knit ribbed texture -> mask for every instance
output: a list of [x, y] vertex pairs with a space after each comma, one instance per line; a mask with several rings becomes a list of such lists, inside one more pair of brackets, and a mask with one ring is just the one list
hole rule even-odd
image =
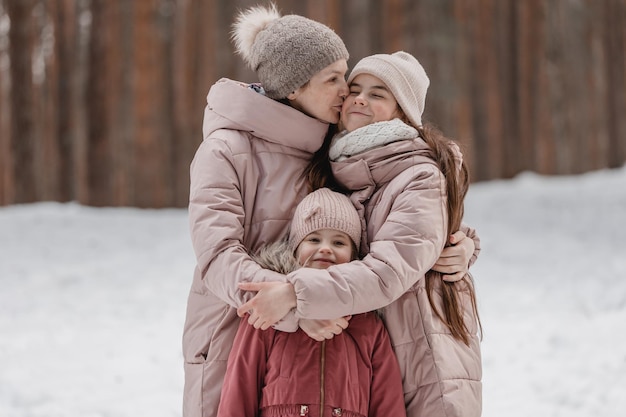
[[347, 196], [330, 190], [326, 188], [322, 188], [315, 191], [306, 196], [296, 208], [291, 225], [289, 242], [294, 251], [297, 247], [307, 235], [313, 232], [324, 229], [338, 230], [347, 234], [352, 240], [358, 250], [361, 239], [361, 222], [358, 214], [355, 208]]
[[398, 119], [393, 119], [389, 121], [376, 122], [362, 127], [350, 132], [345, 131], [338, 134], [333, 137], [329, 150], [329, 159], [332, 161], [341, 161], [371, 149], [383, 146], [389, 143], [405, 140], [415, 139], [419, 135], [416, 129]]
[[370, 74], [382, 80], [392, 93], [402, 110], [414, 126], [418, 127], [422, 125], [421, 117], [424, 111], [426, 94], [430, 81], [424, 69], [417, 59], [405, 52], [400, 51], [392, 54], [376, 54], [362, 59], [356, 64], [348, 79], [348, 84], [359, 74]]
[[287, 15], [281, 17], [274, 7], [257, 6], [241, 13], [233, 27], [233, 37], [236, 43], [238, 53], [243, 56], [250, 68], [255, 71], [268, 97], [275, 99], [283, 99], [309, 81], [311, 77], [329, 65], [341, 59], [349, 59], [349, 54], [341, 38], [330, 28], [320, 23], [298, 15]]

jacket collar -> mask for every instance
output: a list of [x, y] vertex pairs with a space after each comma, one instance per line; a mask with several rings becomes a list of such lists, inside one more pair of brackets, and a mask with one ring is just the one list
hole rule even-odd
[[[396, 119], [390, 122], [381, 122], [366, 126], [344, 135], [335, 137], [331, 146], [331, 150], [339, 144], [343, 143], [341, 151], [334, 150], [331, 165], [336, 180], [343, 186], [352, 191], [361, 190], [370, 190], [364, 194], [371, 194], [378, 187], [390, 181], [401, 172], [410, 167], [424, 163], [434, 164], [431, 151], [427, 144], [419, 137], [416, 130]], [[368, 144], [363, 146], [359, 142]]]
[[204, 120], [203, 133], [205, 138], [218, 129], [230, 129], [246, 131], [257, 137], [273, 143], [294, 148], [312, 153], [318, 150], [321, 146], [328, 130], [329, 124], [310, 117], [300, 111], [265, 96], [251, 89], [249, 85], [228, 79], [222, 78], [212, 86], [207, 96], [207, 107]]

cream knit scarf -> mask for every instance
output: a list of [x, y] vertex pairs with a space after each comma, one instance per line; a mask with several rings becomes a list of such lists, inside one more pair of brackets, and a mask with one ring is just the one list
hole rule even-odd
[[417, 130], [398, 119], [394, 119], [389, 121], [378, 122], [362, 127], [351, 132], [344, 131], [336, 135], [332, 139], [329, 151], [329, 157], [331, 161], [340, 161], [374, 148], [383, 146], [389, 143], [418, 137]]

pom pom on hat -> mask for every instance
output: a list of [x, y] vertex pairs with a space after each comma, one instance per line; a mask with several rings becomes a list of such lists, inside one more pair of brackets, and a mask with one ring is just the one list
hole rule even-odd
[[240, 12], [233, 25], [232, 38], [235, 45], [236, 52], [241, 55], [244, 61], [249, 67], [254, 68], [257, 66], [256, 55], [252, 53], [253, 45], [258, 34], [269, 26], [273, 22], [282, 17], [273, 3], [269, 7], [257, 6], [252, 7], [245, 12]]
[[307, 195], [296, 208], [291, 225], [289, 239], [289, 243], [294, 251], [307, 235], [313, 232], [324, 229], [338, 230], [347, 234], [351, 239], [358, 250], [361, 239], [361, 221], [359, 215], [354, 206], [348, 197], [340, 193], [332, 191], [327, 188], [321, 188]]
[[274, 4], [268, 6], [255, 6], [239, 13], [233, 26], [232, 37], [237, 52], [257, 75], [268, 97], [275, 99], [283, 99], [309, 81], [311, 77], [329, 65], [341, 59], [348, 59], [349, 55], [343, 42], [333, 30], [323, 24], [299, 15], [289, 15], [281, 16]]

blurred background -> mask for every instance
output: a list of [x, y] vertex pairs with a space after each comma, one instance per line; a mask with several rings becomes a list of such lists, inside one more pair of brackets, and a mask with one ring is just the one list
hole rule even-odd
[[[188, 167], [202, 136], [202, 119], [206, 94], [216, 79], [227, 77], [249, 82], [258, 81], [233, 52], [229, 31], [237, 10], [268, 1], [213, 0], [0, 0], [0, 206], [41, 201], [74, 201], [89, 206], [186, 207], [188, 199]], [[350, 67], [367, 54], [405, 50], [420, 59], [431, 80], [424, 118], [463, 145], [475, 181], [512, 177], [525, 170], [555, 176], [623, 166], [626, 158], [626, 0], [286, 0], [275, 2], [283, 14], [297, 13], [327, 24], [343, 38], [351, 54]]]

